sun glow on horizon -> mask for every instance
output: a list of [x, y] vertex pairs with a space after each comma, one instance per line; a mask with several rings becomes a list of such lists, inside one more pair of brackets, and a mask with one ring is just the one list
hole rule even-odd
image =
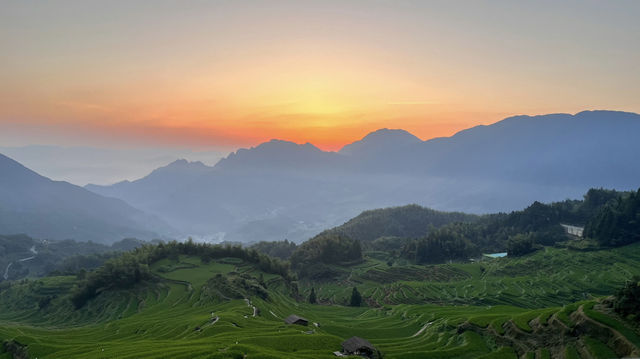
[[273, 137], [335, 150], [379, 128], [402, 128], [423, 139], [450, 135], [469, 127], [496, 122], [512, 114], [573, 113], [592, 108], [640, 112], [638, 70], [640, 51], [632, 46], [640, 25], [625, 7], [607, 9], [614, 27], [592, 27], [593, 22], [601, 22], [602, 4], [586, 4], [579, 15], [571, 5], [557, 4], [551, 13], [526, 2], [509, 2], [510, 11], [498, 11], [501, 5], [412, 2], [256, 2], [252, 4], [211, 2], [167, 3], [153, 8], [136, 0], [106, 4], [81, 2], [47, 3], [11, 2], [0, 13], [0, 43], [3, 53], [0, 75], [0, 140], [9, 143], [38, 143], [177, 146], [197, 148], [252, 146]]

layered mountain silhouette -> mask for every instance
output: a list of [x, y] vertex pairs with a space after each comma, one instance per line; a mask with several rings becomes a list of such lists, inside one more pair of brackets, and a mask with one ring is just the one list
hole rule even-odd
[[25, 233], [31, 236], [42, 239], [71, 239], [100, 242], [114, 242], [127, 237], [136, 237], [142, 239], [156, 238], [162, 233], [171, 233], [170, 227], [160, 219], [150, 216], [132, 207], [120, 199], [107, 198], [66, 182], [54, 181], [42, 176], [0, 153], [0, 233], [5, 234]]
[[390, 129], [385, 128], [370, 133], [360, 140], [344, 146], [339, 152], [341, 154], [360, 157], [367, 157], [377, 155], [383, 155], [386, 153], [393, 153], [401, 150], [408, 146], [417, 144], [423, 142], [419, 138], [404, 130]]
[[403, 130], [378, 130], [336, 152], [325, 152], [310, 144], [301, 145], [286, 141], [273, 140], [251, 148], [238, 150], [211, 167], [182, 160], [157, 170], [140, 180], [108, 186], [86, 186], [96, 193], [121, 199], [140, 209], [161, 217], [185, 233], [206, 235], [219, 234], [222, 239], [246, 241], [287, 239], [299, 241], [306, 239], [324, 229], [340, 224], [366, 209], [414, 203], [441, 210], [481, 213], [519, 209], [536, 200], [549, 201], [578, 197], [592, 187], [634, 189], [640, 186], [640, 163], [636, 158], [640, 150], [640, 114], [609, 111], [586, 111], [575, 114], [559, 114], [511, 117], [491, 125], [473, 127], [451, 136], [424, 141]]

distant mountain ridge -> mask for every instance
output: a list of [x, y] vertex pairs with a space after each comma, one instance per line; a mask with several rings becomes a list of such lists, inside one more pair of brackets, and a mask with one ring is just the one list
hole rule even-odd
[[336, 152], [323, 151], [312, 145], [273, 140], [249, 149], [240, 149], [221, 160], [214, 166], [186, 165], [169, 175], [159, 171], [125, 185], [86, 187], [97, 193], [122, 199], [136, 207], [165, 219], [186, 233], [217, 236], [230, 240], [250, 241], [287, 239], [301, 241], [323, 230], [340, 224], [367, 209], [404, 205], [414, 203], [439, 210], [478, 213], [508, 211], [523, 207], [536, 200], [547, 202], [579, 197], [590, 188], [635, 189], [640, 183], [640, 164], [635, 158], [640, 151], [640, 114], [611, 111], [585, 111], [575, 114], [560, 114], [510, 117], [491, 125], [473, 127], [459, 132], [452, 136], [423, 141], [403, 130], [380, 129]]
[[127, 237], [137, 237], [143, 239], [150, 239], [171, 231], [170, 227], [160, 219], [148, 215], [132, 207], [120, 199], [107, 198], [66, 182], [54, 181], [42, 176], [0, 153], [0, 234], [12, 234], [25, 233], [31, 236], [43, 239], [71, 239], [100, 242], [114, 242]]
[[398, 129], [391, 129], [383, 128], [368, 134], [360, 140], [344, 146], [338, 153], [355, 156], [364, 155], [368, 155], [372, 153], [379, 153], [385, 151], [394, 151], [400, 148], [423, 142], [422, 140], [410, 133], [404, 130]]
[[85, 188], [91, 191], [105, 196], [123, 199], [127, 197], [127, 202], [138, 208], [145, 208], [157, 201], [156, 194], [161, 193], [169, 195], [183, 187], [187, 186], [198, 179], [204, 174], [213, 171], [213, 167], [207, 166], [200, 161], [190, 162], [184, 159], [179, 159], [165, 166], [157, 168], [148, 175], [140, 179], [133, 181], [125, 181], [119, 182], [110, 186], [103, 186], [88, 184]]
[[274, 139], [249, 149], [240, 149], [219, 161], [214, 167], [218, 169], [276, 169], [298, 167], [319, 167], [325, 165], [332, 165], [336, 158], [336, 154], [331, 152], [325, 152], [310, 143], [301, 144], [297, 144], [293, 142]]

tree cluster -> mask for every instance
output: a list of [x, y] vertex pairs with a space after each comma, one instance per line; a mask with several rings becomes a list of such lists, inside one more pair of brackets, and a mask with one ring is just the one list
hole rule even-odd
[[423, 264], [442, 263], [451, 260], [462, 260], [479, 255], [478, 247], [476, 246], [463, 235], [454, 229], [461, 227], [450, 226], [433, 231], [425, 237], [417, 240], [415, 243], [415, 262], [419, 264]]
[[508, 256], [520, 256], [525, 255], [534, 251], [535, 249], [535, 243], [534, 236], [530, 233], [524, 234], [520, 233], [510, 238], [507, 243], [507, 252]]
[[330, 265], [336, 264], [343, 265], [347, 265], [356, 263], [362, 261], [362, 249], [359, 241], [348, 238], [350, 237], [332, 234], [326, 234], [317, 236], [297, 247], [291, 257], [291, 265], [298, 273], [302, 277], [317, 279], [326, 279], [331, 278], [335, 274]]
[[640, 241], [640, 189], [636, 192], [631, 192], [626, 196], [618, 197], [613, 201], [609, 201], [587, 224], [585, 228], [585, 236], [596, 239], [600, 245], [607, 246], [620, 246]]
[[80, 285], [73, 289], [71, 296], [71, 300], [75, 307], [79, 308], [85, 305], [87, 301], [93, 298], [97, 295], [99, 290], [115, 288], [121, 289], [130, 287], [137, 283], [151, 278], [148, 264], [141, 261], [139, 257], [131, 253], [124, 253], [122, 256], [109, 260], [100, 268], [88, 274], [86, 278]]
[[[535, 202], [524, 210], [512, 212], [508, 214], [502, 213], [481, 216], [474, 221], [449, 223], [439, 228], [430, 228], [427, 235], [404, 243], [399, 255], [419, 263], [441, 263], [451, 260], [458, 260], [477, 256], [481, 253], [507, 252], [512, 256], [524, 255], [544, 245], [548, 246], [567, 239], [565, 232], [559, 223], [580, 224], [585, 223], [604, 208], [611, 208], [628, 194], [625, 193], [600, 189], [590, 189], [582, 200], [569, 200], [547, 204]], [[619, 212], [633, 213], [632, 205]], [[635, 233], [640, 233], [637, 229]]]
[[626, 316], [635, 321], [640, 321], [640, 276], [635, 276], [632, 280], [627, 282], [625, 286], [619, 290], [615, 297], [613, 305], [614, 305], [614, 310], [620, 314]]
[[283, 241], [270, 241], [272, 242], [262, 241], [250, 246], [250, 248], [267, 255], [271, 257], [278, 258], [284, 260], [288, 260], [291, 256], [297, 247], [297, 246], [294, 242], [290, 242], [286, 239]]

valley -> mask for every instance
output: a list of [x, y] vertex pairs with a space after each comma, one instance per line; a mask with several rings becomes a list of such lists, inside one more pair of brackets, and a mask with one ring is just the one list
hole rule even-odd
[[[521, 258], [499, 258], [478, 263], [391, 267], [368, 256], [362, 264], [352, 268], [353, 274], [337, 283], [300, 282], [299, 294], [295, 294], [282, 276], [260, 270], [259, 266], [234, 257], [226, 257], [205, 262], [198, 256], [189, 255], [160, 259], [149, 266], [153, 279], [142, 282], [129, 289], [107, 289], [78, 309], [71, 307], [68, 297], [78, 279], [74, 276], [31, 279], [3, 286], [0, 292], [0, 339], [27, 347], [30, 358], [159, 358], [331, 358], [345, 339], [354, 336], [366, 338], [387, 358], [542, 358], [546, 357], [599, 358], [605, 353], [617, 356], [637, 355], [640, 342], [637, 328], [608, 309], [606, 298], [631, 276], [639, 274], [640, 247], [640, 243], [611, 250], [581, 252], [563, 248], [549, 248]], [[358, 286], [366, 303], [363, 307], [347, 307], [346, 297], [352, 286]], [[292, 313], [309, 319], [309, 326], [285, 325], [282, 320]], [[264, 284], [265, 293], [257, 296], [247, 292], [247, 282]], [[317, 291], [319, 304], [308, 304], [304, 299], [313, 285]], [[220, 275], [230, 281], [225, 285], [210, 280]], [[1, 358], [12, 358], [6, 352]], [[43, 306], [43, 298], [51, 298]]]
[[[544, 204], [536, 201], [524, 210], [480, 216], [454, 212], [441, 212], [413, 205], [366, 211], [339, 226], [323, 231], [300, 245], [290, 242], [262, 242], [252, 245], [198, 243], [190, 239], [183, 242], [124, 240], [108, 246], [87, 242], [61, 241], [42, 242], [23, 235], [0, 236], [0, 248], [10, 269], [15, 262], [22, 270], [12, 271], [9, 280], [0, 281], [0, 358], [174, 358], [332, 358], [335, 352], [349, 354], [349, 345], [363, 345], [370, 358], [602, 358], [640, 355], [640, 324], [637, 319], [640, 296], [635, 296], [640, 270], [640, 244], [634, 219], [640, 207], [640, 191], [623, 192], [592, 188], [580, 199]], [[584, 226], [582, 238], [567, 229], [566, 222]]]

